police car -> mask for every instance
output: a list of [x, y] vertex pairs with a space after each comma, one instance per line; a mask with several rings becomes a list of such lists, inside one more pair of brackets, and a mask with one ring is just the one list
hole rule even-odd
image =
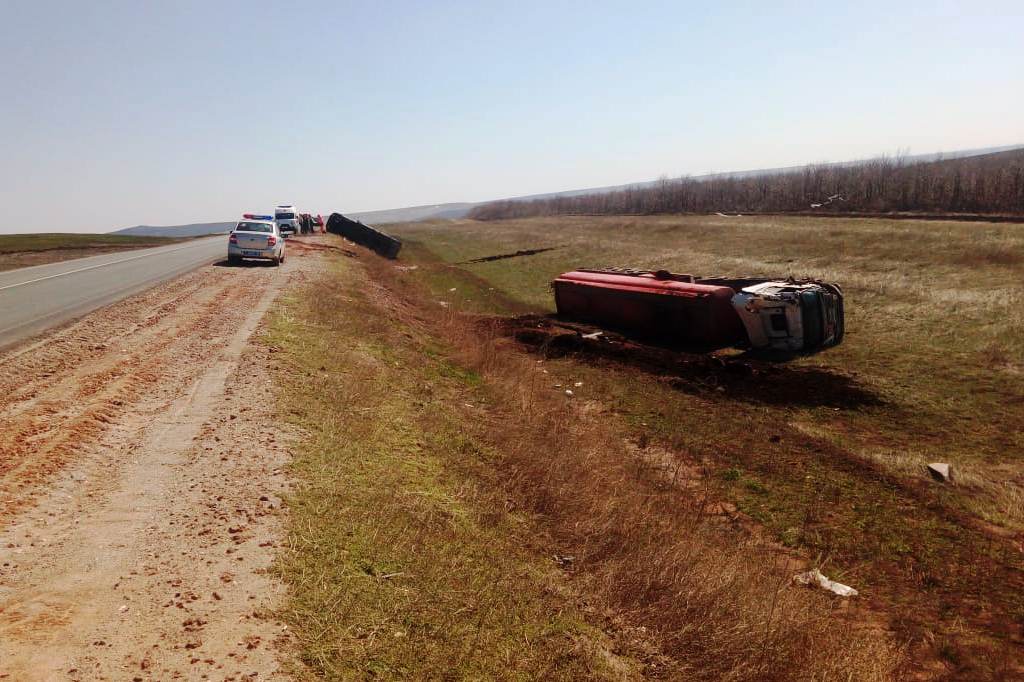
[[230, 264], [238, 264], [244, 259], [271, 260], [278, 266], [285, 261], [285, 242], [273, 215], [244, 214], [243, 217], [229, 235], [228, 260]]

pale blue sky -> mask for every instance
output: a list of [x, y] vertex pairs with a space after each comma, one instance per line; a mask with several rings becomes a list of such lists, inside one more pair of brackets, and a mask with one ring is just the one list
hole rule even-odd
[[1, 231], [104, 231], [138, 223], [161, 224], [225, 220], [284, 201], [322, 213], [484, 199], [646, 180], [658, 177], [858, 158], [903, 149], [918, 153], [1024, 142], [1024, 2], [689, 3], [681, 2], [330, 2], [62, 2], [2, 0], [0, 80], [3, 156], [0, 165]]

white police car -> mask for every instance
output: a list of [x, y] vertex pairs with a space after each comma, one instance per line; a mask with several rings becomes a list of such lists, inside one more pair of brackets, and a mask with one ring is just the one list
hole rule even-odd
[[277, 266], [285, 261], [285, 241], [273, 216], [265, 215], [244, 214], [243, 220], [239, 221], [229, 236], [228, 255], [228, 261], [232, 264], [238, 264], [244, 259], [272, 260]]

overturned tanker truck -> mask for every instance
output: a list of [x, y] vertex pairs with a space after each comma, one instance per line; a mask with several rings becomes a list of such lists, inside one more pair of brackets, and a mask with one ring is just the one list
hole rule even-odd
[[844, 336], [844, 299], [840, 286], [818, 280], [794, 279], [699, 277], [662, 271], [615, 269], [577, 270], [562, 274], [552, 282], [559, 317], [592, 324], [660, 345], [683, 349], [715, 350], [731, 347], [789, 354], [810, 354], [838, 345]]

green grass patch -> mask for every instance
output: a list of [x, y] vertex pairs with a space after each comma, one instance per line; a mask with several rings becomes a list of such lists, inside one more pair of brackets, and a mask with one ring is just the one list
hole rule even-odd
[[467, 403], [478, 403], [479, 375], [449, 363], [408, 326], [383, 316], [368, 298], [360, 265], [336, 263], [321, 281], [294, 295], [274, 318], [264, 341], [280, 349], [281, 404], [301, 406], [291, 418], [300, 434], [293, 471], [297, 486], [289, 501], [290, 533], [276, 570], [290, 587], [290, 600], [282, 613], [297, 638], [302, 664], [295, 673], [313, 679], [601, 679], [615, 677], [601, 632], [585, 624], [552, 561], [530, 553], [525, 520], [505, 510], [500, 491], [486, 488], [466, 472], [488, 464], [492, 452], [463, 428]]
[[32, 234], [20, 234], [0, 235], [0, 255], [18, 252], [32, 252], [62, 249], [130, 248], [161, 245], [181, 241], [177, 238], [106, 234], [48, 233], [36, 233]]
[[126, 235], [101, 234], [39, 233], [26, 234], [0, 235], [0, 271], [32, 266], [87, 256], [169, 244], [182, 241], [182, 238], [172, 238]]

